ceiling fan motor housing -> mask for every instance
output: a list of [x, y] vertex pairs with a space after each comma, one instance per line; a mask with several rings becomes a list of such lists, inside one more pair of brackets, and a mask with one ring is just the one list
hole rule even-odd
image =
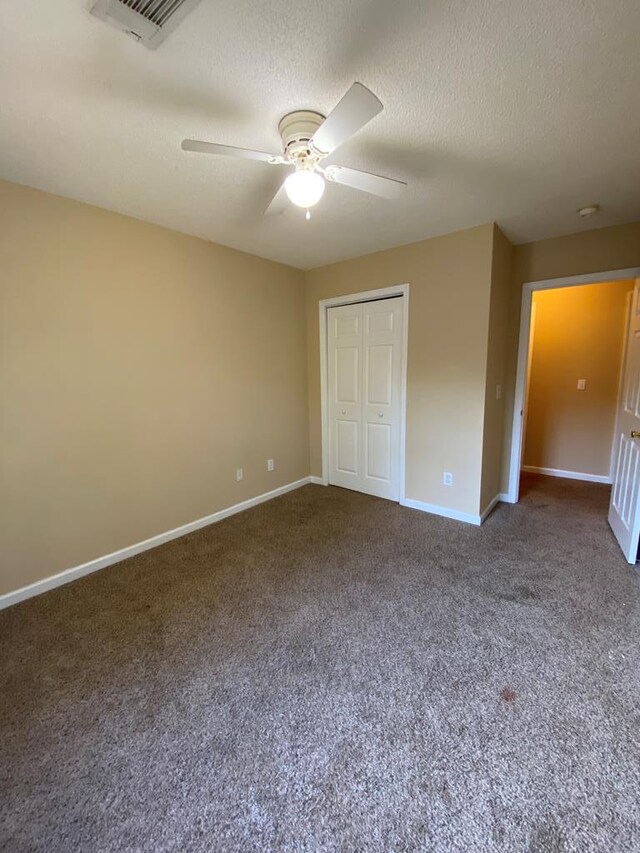
[[308, 145], [312, 137], [325, 119], [322, 114], [312, 111], [301, 110], [292, 112], [284, 116], [279, 123], [278, 128], [282, 140], [285, 157], [295, 164], [297, 168], [314, 168], [321, 156]]

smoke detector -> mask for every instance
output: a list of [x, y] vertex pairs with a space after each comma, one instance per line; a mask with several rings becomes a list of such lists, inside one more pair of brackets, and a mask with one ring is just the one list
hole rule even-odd
[[594, 204], [595, 205], [586, 206], [577, 210], [579, 216], [583, 218], [591, 216], [599, 212], [600, 210], [600, 205]]
[[188, 13], [198, 4], [201, 0], [96, 0], [90, 13], [154, 50], [177, 26]]

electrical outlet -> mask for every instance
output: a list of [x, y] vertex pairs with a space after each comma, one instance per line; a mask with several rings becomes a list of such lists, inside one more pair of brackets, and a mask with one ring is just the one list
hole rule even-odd
[[502, 385], [497, 383], [496, 388], [496, 400], [500, 400], [502, 396]]
[[578, 379], [577, 384], [577, 390], [586, 390], [586, 379]]
[[274, 469], [274, 459], [268, 459], [267, 462], [267, 471], [272, 472]]
[[239, 482], [243, 480], [243, 469], [241, 468], [237, 468], [236, 471], [236, 481]]
[[443, 472], [443, 485], [448, 486], [452, 486], [453, 484], [453, 474], [450, 472]]

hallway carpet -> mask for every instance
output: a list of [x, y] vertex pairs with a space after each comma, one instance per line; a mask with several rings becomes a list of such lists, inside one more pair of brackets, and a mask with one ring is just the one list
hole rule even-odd
[[480, 529], [344, 490], [309, 486], [0, 613], [0, 849], [12, 853], [100, 853], [104, 851], [243, 851], [462, 851], [619, 853], [640, 850], [640, 579], [619, 553], [606, 521], [608, 487], [532, 476], [527, 479], [519, 506], [500, 505]]

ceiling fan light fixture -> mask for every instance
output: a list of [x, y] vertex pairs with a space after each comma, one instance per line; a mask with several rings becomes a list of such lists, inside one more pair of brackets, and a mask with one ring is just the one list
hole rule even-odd
[[[362, 128], [384, 108], [379, 99], [362, 84], [355, 82], [328, 116], [307, 109], [291, 111], [281, 119], [278, 128], [284, 152], [279, 154], [193, 139], [183, 139], [182, 146], [183, 151], [226, 156], [263, 162], [273, 166], [293, 167], [295, 171], [287, 177], [264, 212], [266, 217], [281, 213], [287, 208], [287, 200], [306, 211], [306, 219], [310, 218], [309, 209], [319, 202], [324, 192], [325, 179], [381, 198], [396, 199], [407, 184], [401, 181], [345, 167], [333, 165], [323, 168], [321, 162]], [[161, 2], [186, 4], [197, 0], [135, 0], [148, 6]], [[133, 3], [134, 0], [99, 0], [105, 2]]]
[[319, 173], [306, 169], [299, 169], [288, 176], [284, 183], [284, 187], [289, 200], [294, 204], [302, 208], [308, 209], [318, 203], [324, 193], [325, 185], [324, 179]]

